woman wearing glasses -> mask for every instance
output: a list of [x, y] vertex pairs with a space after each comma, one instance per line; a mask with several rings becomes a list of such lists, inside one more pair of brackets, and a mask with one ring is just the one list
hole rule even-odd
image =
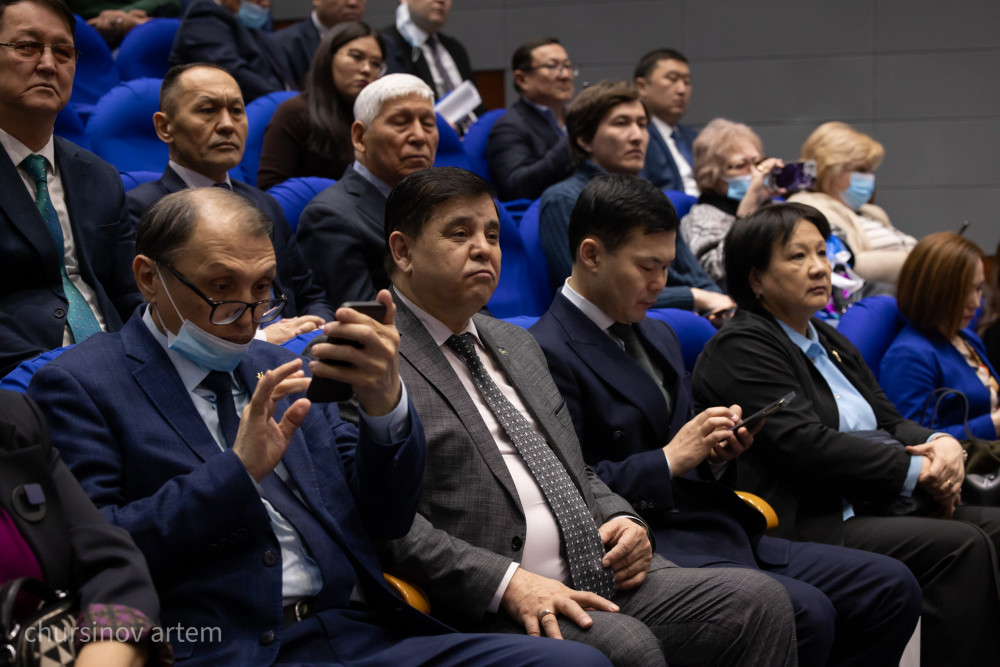
[[354, 101], [365, 86], [381, 77], [385, 70], [383, 37], [363, 22], [350, 22], [339, 26], [326, 35], [317, 50], [302, 93], [282, 103], [275, 112], [265, 134], [258, 174], [258, 186], [267, 189], [292, 177], [311, 176], [339, 179], [355, 158], [350, 129], [354, 119], [353, 110]]

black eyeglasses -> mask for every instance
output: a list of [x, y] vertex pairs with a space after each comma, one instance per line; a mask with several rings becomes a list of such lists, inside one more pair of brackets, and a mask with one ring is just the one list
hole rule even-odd
[[215, 301], [207, 296], [170, 264], [161, 263], [168, 269], [186, 286], [196, 293], [199, 297], [212, 307], [209, 320], [213, 325], [226, 325], [237, 321], [250, 308], [252, 321], [257, 324], [263, 324], [275, 320], [281, 313], [287, 303], [286, 297], [279, 293], [279, 297], [255, 302], [246, 302], [234, 300]]
[[57, 63], [64, 64], [79, 58], [79, 52], [74, 45], [65, 43], [55, 44], [47, 44], [36, 41], [17, 41], [12, 43], [0, 43], [0, 46], [5, 46], [13, 49], [15, 54], [25, 60], [37, 60], [41, 58], [47, 46], [52, 52], [53, 56]]
[[570, 61], [565, 61], [561, 62], [550, 62], [523, 68], [522, 71], [542, 70], [546, 70], [550, 75], [559, 76], [564, 69], [568, 71], [575, 77], [579, 75], [579, 69]]

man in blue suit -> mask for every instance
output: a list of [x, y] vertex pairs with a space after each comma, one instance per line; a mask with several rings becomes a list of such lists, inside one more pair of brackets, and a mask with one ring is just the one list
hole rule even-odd
[[110, 522], [128, 529], [147, 559], [161, 599], [164, 625], [187, 629], [173, 640], [176, 657], [201, 664], [262, 665], [276, 662], [393, 665], [425, 662], [514, 664], [595, 657], [582, 646], [458, 634], [403, 603], [386, 587], [372, 542], [404, 535], [412, 523], [421, 489], [425, 452], [423, 430], [400, 379], [395, 309], [387, 290], [377, 296], [387, 309], [382, 322], [345, 308], [323, 331], [358, 345], [317, 345], [316, 356], [345, 365], [311, 362], [311, 373], [351, 384], [358, 403], [360, 431], [342, 420], [334, 404], [313, 405], [300, 396], [313, 379], [304, 375], [302, 359], [279, 347], [253, 340], [258, 323], [279, 315], [283, 303], [270, 293], [276, 270], [267, 217], [236, 194], [214, 187], [169, 194], [154, 205], [139, 222], [133, 272], [148, 307], [135, 313], [120, 333], [95, 336], [37, 372], [29, 391], [46, 414], [66, 462]]
[[683, 191], [692, 196], [698, 196], [699, 192], [694, 174], [693, 144], [697, 135], [696, 131], [680, 122], [688, 107], [691, 91], [691, 76], [689, 64], [685, 56], [673, 49], [658, 49], [645, 54], [639, 61], [634, 72], [634, 81], [642, 100], [650, 114], [649, 134], [650, 139], [642, 175], [660, 188], [666, 190]]
[[16, 0], [0, 6], [0, 156], [0, 377], [24, 360], [50, 349], [83, 340], [97, 331], [118, 329], [140, 300], [129, 267], [134, 250], [132, 230], [124, 210], [124, 195], [117, 171], [95, 155], [52, 134], [56, 117], [69, 100], [75, 73], [76, 59], [73, 15], [61, 0]]
[[152, 118], [158, 135], [169, 147], [170, 161], [160, 179], [141, 185], [126, 193], [129, 214], [134, 226], [152, 204], [167, 194], [191, 187], [224, 187], [241, 195], [263, 211], [272, 221], [272, 237], [277, 263], [277, 287], [288, 299], [281, 320], [261, 330], [258, 335], [273, 343], [280, 344], [295, 336], [315, 329], [333, 318], [333, 310], [305, 261], [279, 203], [269, 193], [230, 178], [227, 172], [242, 161], [248, 128], [247, 116], [239, 86], [229, 73], [215, 65], [198, 63], [172, 67], [163, 80], [160, 93], [160, 109]]
[[368, 0], [312, 0], [313, 10], [309, 18], [274, 33], [274, 40], [283, 49], [293, 76], [299, 88], [304, 88], [306, 75], [311, 66], [313, 58], [322, 38], [334, 27], [345, 22], [362, 20]]
[[584, 189], [570, 219], [569, 244], [576, 250], [573, 271], [548, 311], [531, 330], [543, 351], [580, 437], [585, 459], [611, 488], [628, 499], [655, 531], [657, 551], [679, 565], [691, 567], [749, 567], [767, 572], [786, 587], [795, 608], [800, 664], [896, 664], [912, 632], [920, 610], [921, 592], [911, 573], [898, 561], [861, 551], [764, 537], [764, 517], [715, 479], [754, 440], [747, 428], [732, 431], [741, 416], [740, 406], [714, 407], [696, 415], [677, 336], [664, 322], [646, 319], [646, 311], [662, 287], [673, 255], [679, 221], [666, 196], [646, 180], [624, 175], [596, 175]]

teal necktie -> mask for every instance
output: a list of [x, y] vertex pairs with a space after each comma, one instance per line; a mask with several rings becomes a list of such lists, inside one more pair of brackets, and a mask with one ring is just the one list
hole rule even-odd
[[66, 270], [64, 257], [65, 249], [61, 225], [49, 195], [47, 184], [47, 161], [42, 155], [31, 154], [22, 161], [20, 165], [34, 181], [36, 189], [36, 207], [43, 219], [50, 234], [55, 242], [59, 257], [60, 269], [64, 293], [68, 301], [67, 323], [69, 324], [75, 342], [79, 343], [92, 335], [101, 331], [100, 325], [82, 293], [69, 277]]

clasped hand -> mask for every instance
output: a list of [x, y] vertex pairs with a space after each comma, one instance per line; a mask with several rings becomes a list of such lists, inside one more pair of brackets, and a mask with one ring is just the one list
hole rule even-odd
[[923, 457], [917, 484], [935, 499], [941, 507], [944, 517], [951, 517], [961, 500], [961, 489], [964, 479], [964, 458], [961, 444], [951, 436], [942, 436], [923, 444], [905, 447], [908, 453]]

